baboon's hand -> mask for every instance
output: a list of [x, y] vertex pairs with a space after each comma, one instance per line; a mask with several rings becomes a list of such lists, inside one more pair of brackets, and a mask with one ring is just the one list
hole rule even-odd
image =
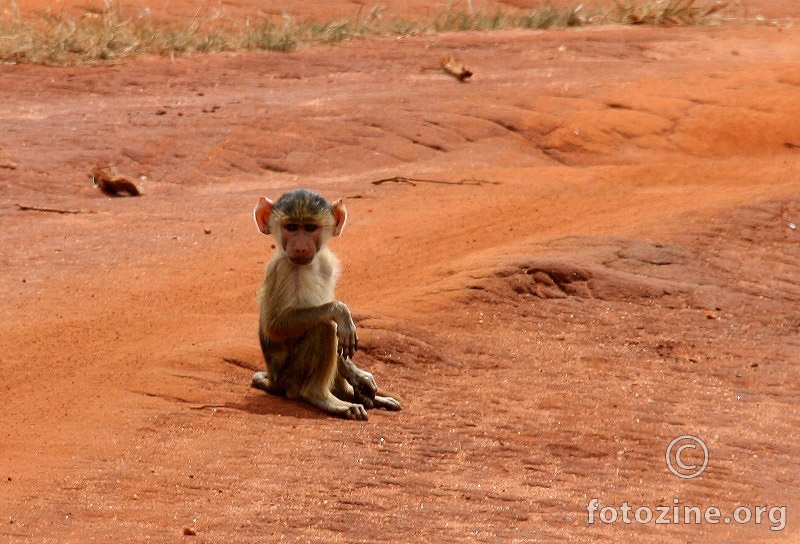
[[355, 325], [351, 320], [343, 326], [339, 325], [337, 329], [338, 349], [339, 353], [344, 357], [349, 358], [353, 357], [357, 348], [357, 337]]
[[349, 310], [343, 303], [339, 303], [340, 315], [337, 321], [337, 329], [338, 351], [344, 358], [350, 358], [356, 353], [358, 340], [355, 323], [353, 321]]
[[356, 368], [350, 383], [354, 390], [357, 398], [370, 400], [374, 399], [378, 388], [372, 373]]

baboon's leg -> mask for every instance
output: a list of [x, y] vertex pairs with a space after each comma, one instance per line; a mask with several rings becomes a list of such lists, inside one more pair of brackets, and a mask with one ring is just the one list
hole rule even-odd
[[333, 415], [350, 419], [367, 420], [367, 413], [363, 405], [349, 402], [337, 398], [332, 392], [337, 374], [337, 347], [336, 324], [331, 321], [320, 324], [306, 334], [302, 341], [296, 345], [290, 356], [289, 367], [284, 371], [296, 377], [299, 381], [298, 397]]
[[334, 393], [341, 397], [338, 392], [344, 392], [345, 394], [350, 391], [355, 402], [362, 404], [367, 408], [373, 408], [373, 400], [377, 391], [377, 386], [373, 376], [370, 372], [359, 369], [350, 358], [338, 355], [338, 373], [337, 382], [345, 382], [342, 384], [336, 383], [334, 389]]
[[268, 372], [256, 372], [253, 376], [251, 382], [251, 386], [275, 395], [284, 395], [285, 392], [275, 378], [274, 370], [279, 370], [285, 365], [286, 349], [274, 349], [282, 347], [274, 344], [266, 337], [263, 331], [263, 327], [260, 327], [259, 334], [259, 338], [263, 356], [268, 368]]
[[338, 366], [339, 376], [345, 380], [351, 387], [353, 391], [353, 397], [357, 403], [363, 404], [367, 408], [382, 408], [394, 411], [401, 410], [401, 404], [395, 399], [386, 395], [379, 390], [372, 373], [358, 368], [351, 359], [340, 355], [338, 358]]

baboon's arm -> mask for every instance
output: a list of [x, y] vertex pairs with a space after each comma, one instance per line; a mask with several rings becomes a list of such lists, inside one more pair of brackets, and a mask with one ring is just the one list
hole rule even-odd
[[334, 301], [319, 306], [313, 307], [286, 308], [274, 314], [270, 315], [267, 321], [267, 333], [273, 340], [283, 341], [303, 335], [320, 323], [333, 320], [337, 325], [338, 352], [346, 357], [352, 357], [357, 349], [357, 339], [356, 328], [348, 308], [343, 302]]

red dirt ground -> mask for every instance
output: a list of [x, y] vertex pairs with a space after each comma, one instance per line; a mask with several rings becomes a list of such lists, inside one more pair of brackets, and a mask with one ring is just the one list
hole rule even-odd
[[[800, 33], [781, 1], [749, 4], [781, 22], [694, 28], [592, 28], [565, 31], [444, 34], [397, 40], [360, 41], [285, 54], [257, 53], [143, 59], [105, 67], [0, 66], [0, 293], [0, 362], [3, 402], [0, 430], [0, 539], [4, 542], [590, 542], [798, 542], [800, 355]], [[298, 186], [345, 198], [351, 215], [343, 237], [333, 244], [344, 266], [338, 294], [355, 312], [364, 346], [355, 359], [405, 401], [400, 413], [371, 412], [368, 423], [334, 420], [305, 405], [249, 389], [250, 374], [264, 366], [256, 337], [255, 294], [271, 247], [250, 219], [257, 198]], [[587, 504], [594, 497], [604, 506], [685, 506], [719, 507], [723, 518], [742, 505], [755, 512], [749, 524], [588, 524]], [[667, 470], [664, 453], [670, 440], [687, 433], [704, 439], [710, 454], [707, 470], [696, 479], [680, 479]], [[145, 197], [108, 199], [92, 187], [85, 172], [106, 161], [138, 180]], [[476, 73], [466, 84], [431, 69], [450, 53]], [[786, 506], [784, 530], [766, 516], [756, 525], [755, 508]], [[18, 205], [81, 211], [73, 215], [19, 209]], [[182, 16], [180, 4], [164, 2], [166, 16]], [[377, 183], [395, 176], [429, 181]]]

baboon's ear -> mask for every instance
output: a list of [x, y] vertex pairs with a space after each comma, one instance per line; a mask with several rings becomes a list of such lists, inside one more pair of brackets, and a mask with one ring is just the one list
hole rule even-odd
[[267, 198], [261, 196], [254, 210], [254, 218], [258, 228], [263, 234], [270, 234], [269, 221], [270, 216], [273, 206], [273, 202]]
[[340, 235], [345, 225], [347, 217], [347, 212], [342, 199], [338, 199], [332, 203], [332, 211], [335, 223], [334, 222], [333, 236], [337, 236]]

